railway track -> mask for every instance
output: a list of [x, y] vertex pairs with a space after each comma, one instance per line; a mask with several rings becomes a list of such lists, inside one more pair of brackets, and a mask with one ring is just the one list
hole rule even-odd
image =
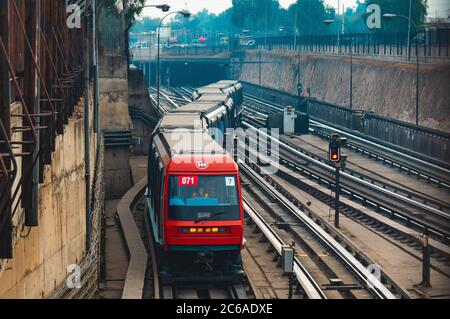
[[[448, 169], [423, 160], [418, 157], [414, 157], [409, 155], [376, 143], [369, 141], [354, 133], [350, 133], [338, 127], [333, 127], [319, 121], [310, 119], [310, 133], [329, 140], [331, 132], [336, 132], [349, 139], [346, 148], [364, 155], [371, 159], [378, 161], [388, 166], [396, 169], [407, 174], [412, 175], [427, 182], [435, 184], [450, 191], [450, 170]], [[245, 95], [245, 101], [244, 105], [248, 111], [256, 113], [260, 116], [265, 117], [270, 114], [283, 111], [283, 107], [274, 103], [260, 100], [253, 96]]]
[[[161, 113], [161, 115], [168, 112], [169, 111], [178, 108], [179, 105], [182, 104], [181, 102], [186, 102], [184, 104], [188, 103], [188, 102], [184, 100], [182, 101], [178, 98], [167, 92], [162, 88], [160, 90], [160, 104], [161, 110], [157, 110]], [[157, 105], [157, 89], [153, 87], [149, 87], [149, 95], [154, 105]]]
[[[349, 177], [349, 181], [348, 185], [355, 184], [359, 185], [355, 188], [344, 189], [344, 191], [350, 198], [358, 200], [365, 205], [372, 206], [377, 210], [392, 217], [399, 218], [411, 226], [418, 228], [426, 228], [435, 234], [435, 236], [445, 242], [448, 238], [449, 210], [449, 205], [441, 199], [435, 199], [427, 194], [422, 193], [395, 183], [374, 174], [367, 173], [362, 173], [354, 169], [348, 169], [346, 168], [342, 175]], [[318, 156], [307, 151], [292, 142], [282, 138], [281, 146], [283, 154], [282, 163], [287, 165], [321, 183], [333, 188], [333, 168], [327, 165], [326, 152], [322, 151], [325, 156]], [[370, 189], [380, 194], [376, 197], [369, 197], [368, 194], [361, 194], [361, 190]], [[251, 121], [253, 125], [247, 124], [248, 127], [255, 126], [261, 126], [261, 122], [252, 117], [246, 121]], [[417, 211], [426, 212], [428, 213], [418, 217], [411, 213]], [[329, 171], [327, 174], [323, 174], [315, 166], [319, 166]], [[302, 158], [302, 163], [298, 162], [298, 157]], [[309, 164], [306, 168], [305, 161]], [[360, 170], [364, 172], [364, 167]]]
[[[426, 228], [434, 237], [444, 242], [448, 241], [449, 237], [448, 224], [448, 218], [446, 214], [434, 208], [401, 195], [370, 182], [365, 179], [361, 179], [350, 174], [345, 171], [341, 171], [342, 183], [342, 193], [346, 196], [354, 201], [358, 201], [366, 206], [375, 208], [377, 212], [405, 222], [410, 227], [422, 229]], [[320, 184], [325, 185], [332, 190], [334, 189], [334, 168], [323, 162], [308, 156], [282, 141], [269, 137], [274, 142], [280, 144], [280, 153], [278, 157], [280, 163], [308, 178]], [[414, 213], [418, 209], [425, 209], [429, 215], [417, 217]], [[250, 124], [244, 121], [242, 126], [256, 128]], [[259, 134], [266, 135], [264, 132], [258, 130]], [[443, 225], [443, 219], [446, 223]]]
[[178, 283], [171, 285], [166, 285], [162, 286], [162, 299], [248, 299], [248, 295], [244, 285], [236, 283], [220, 283], [216, 284], [192, 283], [187, 282], [185, 283]]
[[192, 90], [186, 87], [182, 86], [177, 86], [179, 87], [171, 87], [170, 90], [172, 92], [176, 95], [178, 99], [181, 99], [185, 101], [186, 102], [192, 102], [192, 94], [194, 90], [192, 88]]
[[[248, 202], [244, 197], [244, 209], [248, 219], [259, 229], [279, 256], [282, 254], [282, 246], [286, 245], [282, 238], [278, 235], [270, 224], [266, 222], [263, 218]], [[294, 259], [294, 267], [293, 269], [295, 277], [306, 297], [310, 299], [327, 299], [326, 295], [320, 286], [299, 260], [297, 256]]]
[[[309, 298], [321, 299], [326, 298], [326, 294], [321, 286], [329, 290], [336, 290], [345, 298], [373, 298], [388, 299], [395, 298], [394, 294], [389, 290], [377, 279], [357, 259], [361, 258], [356, 250], [347, 251], [333, 236], [344, 242], [337, 233], [329, 233], [330, 229], [324, 230], [288, 199], [268, 182], [269, 176], [261, 176], [247, 164], [241, 162], [240, 167], [247, 184], [245, 191], [250, 198], [255, 198], [258, 203], [268, 211], [266, 218], [270, 215], [273, 219], [268, 221], [264, 219], [246, 202], [246, 213], [250, 215], [255, 223], [259, 224], [278, 250], [281, 244], [280, 238], [275, 235], [276, 231], [272, 225], [276, 224], [288, 233], [302, 252], [303, 259], [309, 256], [308, 262], [316, 275], [318, 269], [325, 273], [327, 280], [334, 278], [328, 282], [328, 288], [325, 282], [320, 284], [315, 281], [312, 276], [300, 262], [297, 257], [296, 262], [296, 276], [300, 285]], [[382, 274], [381, 280], [388, 284], [393, 291], [399, 296], [406, 296], [386, 275]], [[325, 258], [319, 258], [324, 252], [328, 252]], [[344, 282], [338, 278], [345, 278]], [[347, 247], [351, 246], [346, 242]], [[368, 281], [372, 284], [367, 285]]]

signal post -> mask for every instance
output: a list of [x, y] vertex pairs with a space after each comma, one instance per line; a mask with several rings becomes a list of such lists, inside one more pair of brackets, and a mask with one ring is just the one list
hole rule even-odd
[[336, 133], [331, 133], [331, 141], [329, 144], [329, 150], [328, 157], [329, 155], [329, 160], [333, 165], [335, 169], [335, 216], [334, 223], [336, 228], [339, 228], [339, 208], [340, 198], [339, 200], [340, 192], [340, 169], [345, 166], [346, 154], [341, 154], [341, 146], [346, 146], [347, 139], [341, 137]]

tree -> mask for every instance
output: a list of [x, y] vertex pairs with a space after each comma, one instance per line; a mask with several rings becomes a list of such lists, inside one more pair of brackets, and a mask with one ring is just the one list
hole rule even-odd
[[244, 29], [250, 29], [256, 33], [260, 32], [269, 31], [273, 30], [278, 27], [279, 19], [280, 5], [278, 0], [232, 0], [233, 5], [231, 13], [231, 19], [234, 26], [241, 30]]
[[149, 17], [145, 17], [141, 20], [137, 20], [133, 25], [129, 31], [135, 34], [138, 33], [154, 31], [157, 27], [159, 23], [159, 19], [154, 19]]
[[291, 5], [288, 10], [291, 16], [293, 22], [297, 13], [299, 35], [307, 35], [320, 34], [325, 33], [326, 30], [323, 21], [331, 15], [333, 14], [333, 10], [326, 10], [323, 0], [298, 0], [296, 4]]
[[[140, 14], [146, 1], [147, 0], [127, 0], [126, 2], [128, 9], [125, 15], [125, 23], [127, 30], [131, 27], [136, 20], [136, 16]], [[116, 5], [117, 0], [102, 0], [99, 4], [100, 9], [108, 11], [111, 15], [111, 13], [117, 14]]]
[[[368, 0], [366, 5], [372, 4], [376, 4], [380, 6], [382, 14], [388, 13], [392, 13], [407, 16], [409, 16], [409, 1], [405, 0], [401, 1], [395, 0]], [[415, 24], [419, 27], [424, 23], [427, 12], [427, 0], [412, 0], [412, 4], [411, 17]], [[408, 32], [408, 21], [404, 19], [398, 18], [389, 20], [383, 19], [382, 23], [382, 27], [380, 31], [387, 32]], [[414, 32], [413, 28], [411, 32]]]

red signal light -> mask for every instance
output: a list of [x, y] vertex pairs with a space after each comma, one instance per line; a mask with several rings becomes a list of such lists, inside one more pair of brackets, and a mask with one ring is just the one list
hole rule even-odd
[[334, 141], [329, 144], [329, 160], [333, 162], [339, 162], [340, 160], [340, 146], [339, 142]]

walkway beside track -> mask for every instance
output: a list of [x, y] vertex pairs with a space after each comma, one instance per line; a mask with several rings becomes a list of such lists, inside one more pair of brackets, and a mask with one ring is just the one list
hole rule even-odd
[[140, 235], [140, 231], [134, 218], [131, 208], [145, 187], [146, 183], [146, 157], [133, 157], [130, 159], [132, 170], [131, 172], [134, 185], [120, 200], [105, 200], [104, 243], [104, 260], [103, 281], [100, 286], [99, 297], [105, 299], [140, 299], [147, 295], [144, 291], [148, 257], [146, 249]]

